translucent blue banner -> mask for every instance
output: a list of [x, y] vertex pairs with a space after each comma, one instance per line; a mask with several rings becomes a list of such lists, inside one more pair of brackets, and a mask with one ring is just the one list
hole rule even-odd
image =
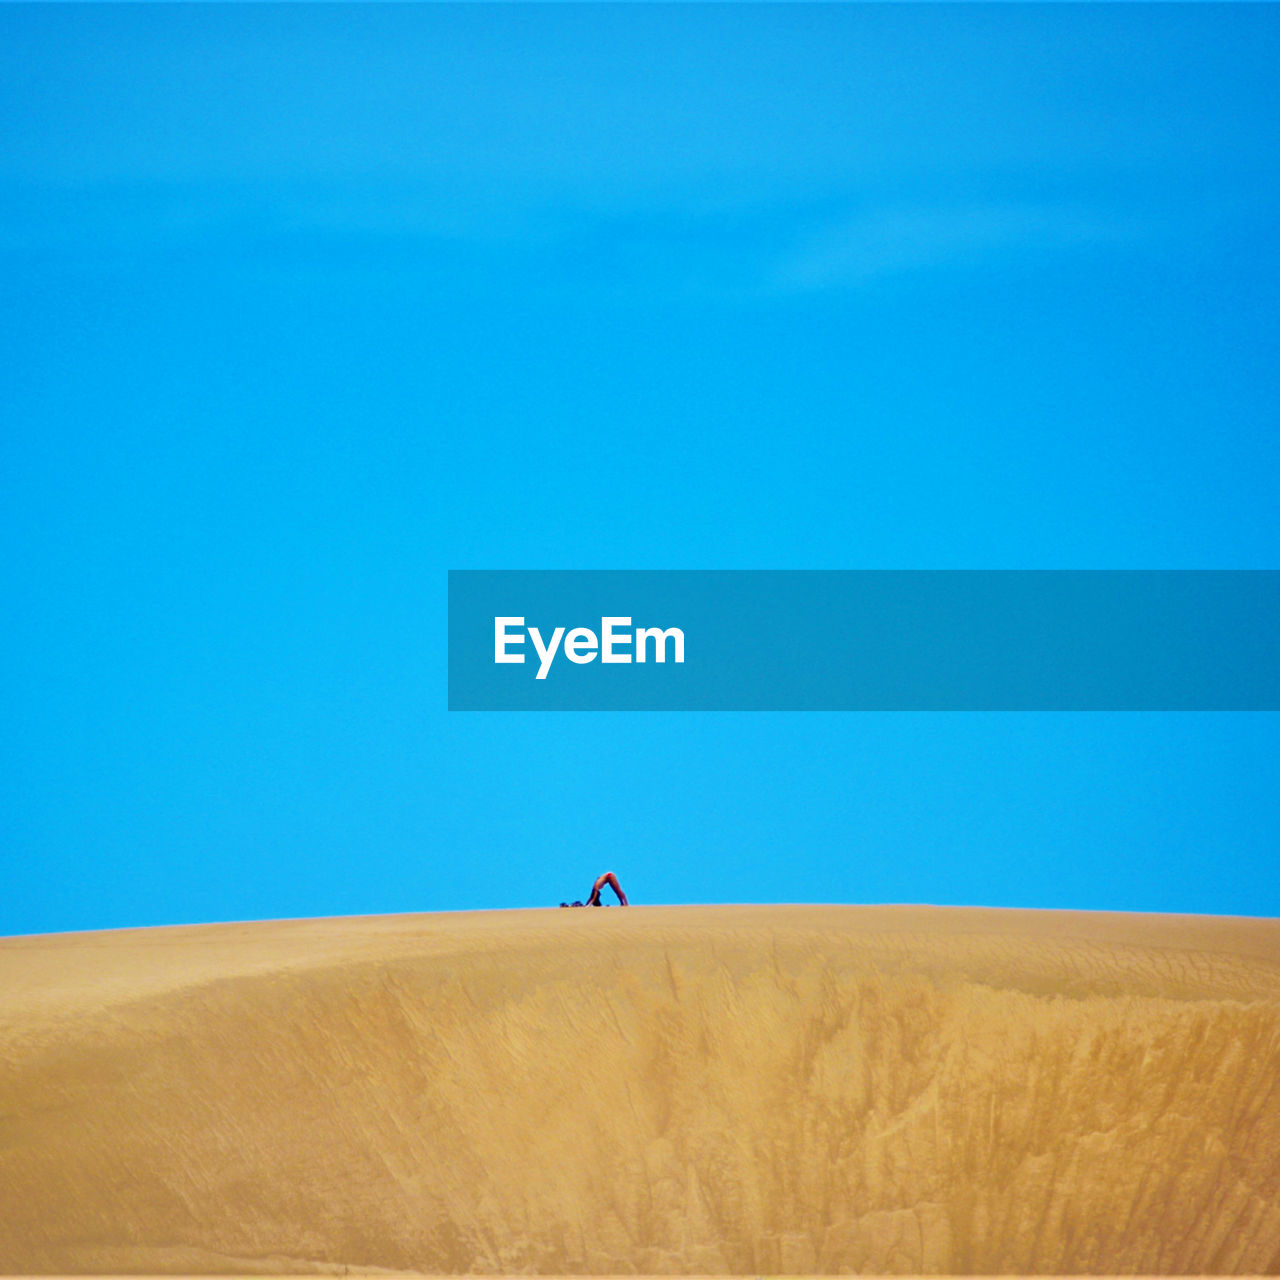
[[463, 710], [1280, 710], [1280, 571], [452, 571], [449, 576], [449, 707]]

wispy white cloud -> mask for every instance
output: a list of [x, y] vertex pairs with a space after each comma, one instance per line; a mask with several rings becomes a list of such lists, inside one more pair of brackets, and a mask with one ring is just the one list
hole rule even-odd
[[776, 288], [800, 292], [853, 286], [883, 277], [954, 265], [974, 265], [999, 257], [1027, 256], [1130, 241], [1144, 234], [1146, 224], [1132, 216], [1069, 205], [1046, 203], [991, 203], [953, 206], [903, 205], [869, 209], [803, 232], [773, 263], [769, 283]]
[[0, 255], [13, 259], [50, 257], [93, 267], [164, 259], [302, 265], [309, 270], [401, 272], [416, 265], [525, 280], [525, 287], [648, 297], [755, 299], [854, 288], [876, 280], [932, 270], [1035, 259], [1055, 253], [1138, 241], [1172, 227], [1159, 211], [1129, 212], [1102, 204], [979, 199], [951, 204], [844, 192], [821, 201], [761, 203], [738, 193], [683, 189], [622, 209], [558, 202], [537, 191], [514, 186], [502, 192], [451, 189], [445, 184], [280, 182], [231, 184], [165, 183], [53, 187], [0, 186]]

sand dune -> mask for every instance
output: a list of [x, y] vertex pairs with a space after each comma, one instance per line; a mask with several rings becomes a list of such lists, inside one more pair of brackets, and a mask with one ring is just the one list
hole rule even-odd
[[0, 940], [0, 1271], [38, 1273], [129, 1272], [204, 1273], [351, 1270], [567, 1274], [882, 1273], [1275, 1273], [1280, 1271], [1280, 921], [933, 909], [788, 906], [502, 912], [177, 928]]

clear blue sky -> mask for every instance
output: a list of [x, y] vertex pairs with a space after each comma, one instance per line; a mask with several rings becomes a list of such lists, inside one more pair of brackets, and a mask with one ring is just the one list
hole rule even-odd
[[225, 919], [553, 905], [612, 867], [636, 902], [895, 901], [1280, 915], [1280, 717], [1273, 715], [464, 715], [445, 711], [445, 589], [447, 568], [1280, 568], [1280, 167], [1280, 11], [1271, 6], [144, 6], [0, 5], [0, 768], [0, 934]]

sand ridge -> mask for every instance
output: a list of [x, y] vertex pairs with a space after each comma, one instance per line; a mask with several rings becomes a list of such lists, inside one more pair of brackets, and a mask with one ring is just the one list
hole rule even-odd
[[9, 1273], [341, 1271], [580, 1274], [1277, 1273], [1280, 1256], [1280, 921], [912, 907], [724, 906], [492, 912], [216, 925], [0, 940], [0, 1268]]

